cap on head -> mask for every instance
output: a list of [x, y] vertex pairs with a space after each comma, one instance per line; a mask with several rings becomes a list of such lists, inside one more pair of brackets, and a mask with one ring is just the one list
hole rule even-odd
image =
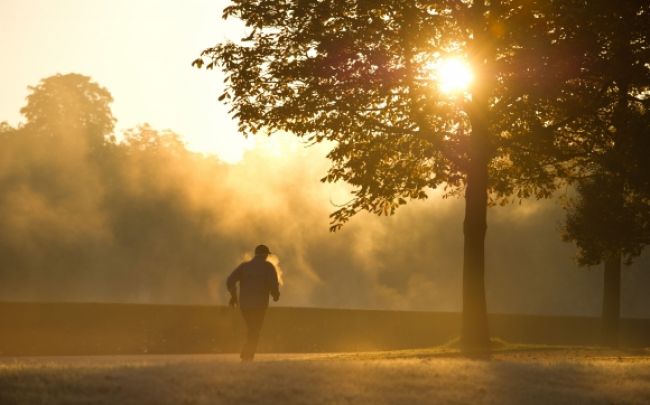
[[255, 249], [255, 254], [256, 256], [261, 255], [267, 255], [271, 254], [271, 253], [269, 249], [266, 245], [257, 245]]

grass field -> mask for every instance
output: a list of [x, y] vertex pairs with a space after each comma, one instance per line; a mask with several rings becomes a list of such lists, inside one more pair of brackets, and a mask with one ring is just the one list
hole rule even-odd
[[495, 350], [489, 357], [473, 358], [462, 357], [452, 348], [442, 346], [435, 349], [360, 353], [314, 354], [263, 354], [253, 363], [240, 363], [236, 355], [169, 355], [0, 358], [0, 404], [87, 403], [114, 404], [204, 404], [227, 403], [268, 404], [335, 404], [356, 403], [389, 404], [450, 403], [529, 404], [569, 404], [584, 403], [607, 404], [650, 404], [650, 353], [647, 349], [630, 352], [564, 347], [513, 346]]

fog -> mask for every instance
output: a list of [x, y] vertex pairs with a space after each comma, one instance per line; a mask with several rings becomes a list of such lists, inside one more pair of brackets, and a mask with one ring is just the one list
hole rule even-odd
[[[261, 139], [238, 164], [227, 164], [213, 157], [187, 151], [177, 134], [145, 126], [133, 129], [117, 138], [106, 136], [101, 146], [88, 140], [87, 131], [57, 120], [58, 129], [45, 136], [26, 123], [14, 128], [4, 124], [0, 131], [0, 301], [74, 301], [197, 304], [227, 304], [225, 277], [261, 243], [267, 244], [275, 254], [271, 259], [282, 269], [281, 306], [460, 311], [461, 289], [463, 200], [442, 198], [433, 190], [428, 200], [411, 202], [390, 218], [359, 214], [339, 232], [330, 234], [328, 214], [347, 199], [346, 186], [320, 183], [328, 166], [326, 144], [307, 147], [287, 133]], [[563, 212], [557, 200], [529, 201], [489, 209], [486, 274], [488, 310], [497, 313], [600, 315], [602, 268], [579, 268], [574, 262], [575, 248], [559, 239]], [[644, 255], [622, 273], [622, 315], [626, 317], [650, 317], [650, 287], [649, 257]]]

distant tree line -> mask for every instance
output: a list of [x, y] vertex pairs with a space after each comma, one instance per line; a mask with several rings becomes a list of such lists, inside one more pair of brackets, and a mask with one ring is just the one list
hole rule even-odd
[[[207, 281], [221, 263], [233, 263], [240, 252], [235, 248], [229, 257], [215, 256], [215, 252], [224, 252], [237, 243], [237, 235], [225, 236], [216, 225], [220, 215], [210, 206], [223, 188], [214, 179], [227, 174], [226, 165], [213, 158], [188, 151], [177, 134], [170, 131], [158, 131], [147, 125], [128, 130], [118, 138], [114, 131], [115, 121], [110, 108], [111, 93], [87, 77], [77, 74], [60, 74], [43, 79], [31, 89], [26, 105], [20, 110], [26, 120], [15, 128], [3, 122], [0, 126], [0, 276], [4, 288], [13, 288], [16, 296], [68, 300], [72, 290], [76, 299], [175, 302], [184, 300], [188, 291], [206, 291]], [[93, 291], [80, 291], [78, 286], [96, 286]], [[222, 193], [217, 202], [228, 201], [227, 193]], [[198, 192], [204, 195], [202, 199], [194, 198]], [[158, 296], [145, 295], [153, 290]]]

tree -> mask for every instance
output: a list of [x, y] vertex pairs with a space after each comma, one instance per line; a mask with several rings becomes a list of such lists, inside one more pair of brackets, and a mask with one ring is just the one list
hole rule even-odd
[[567, 241], [574, 241], [578, 248], [578, 264], [590, 267], [604, 262], [603, 296], [602, 305], [602, 329], [601, 342], [606, 345], [617, 346], [618, 342], [621, 295], [620, 290], [622, 262], [630, 264], [650, 241], [650, 197], [637, 194], [627, 186], [620, 176], [603, 171], [577, 183], [578, 197], [568, 206], [563, 238]]
[[[461, 344], [465, 350], [486, 349], [489, 345], [484, 280], [484, 244], [487, 227], [486, 215], [489, 202], [505, 201], [509, 197], [548, 196], [565, 169], [555, 153], [561, 145], [553, 139], [556, 113], [547, 102], [567, 72], [549, 65], [556, 60], [547, 58], [546, 49], [553, 35], [535, 2], [503, 1], [448, 1], [282, 0], [250, 1], [236, 0], [224, 10], [224, 18], [235, 17], [244, 21], [250, 34], [239, 43], [227, 42], [205, 50], [193, 65], [209, 68], [220, 66], [225, 72], [226, 89], [219, 99], [230, 103], [242, 133], [289, 131], [312, 142], [331, 141], [335, 144], [328, 156], [333, 163], [324, 181], [346, 181], [354, 187], [352, 201], [332, 214], [331, 230], [336, 230], [362, 209], [380, 215], [392, 214], [410, 199], [426, 199], [428, 190], [444, 187], [446, 196], [464, 194], [466, 204], [464, 226], [463, 301]], [[452, 56], [468, 58], [476, 76], [470, 92], [451, 97], [438, 90], [431, 67]]]
[[[89, 77], [71, 72], [70, 74], [57, 74], [43, 79], [35, 86], [30, 86], [26, 104], [20, 111], [27, 121], [17, 128], [17, 135], [11, 141], [15, 150], [22, 150], [23, 165], [14, 165], [13, 170], [17, 170], [13, 177], [23, 177], [41, 194], [54, 202], [61, 201], [61, 194], [71, 196], [83, 190], [90, 196], [99, 200], [99, 190], [103, 189], [100, 166], [106, 163], [114, 139], [113, 130], [115, 121], [110, 108], [112, 97], [109, 91], [95, 82]], [[26, 161], [29, 156], [33, 161]]]
[[5, 121], [1, 121], [3, 122], [0, 122], [0, 135], [1, 139], [3, 139], [15, 130], [12, 126]]
[[0, 226], [4, 236], [0, 242], [3, 259], [1, 264], [3, 276], [14, 274], [27, 279], [40, 268], [54, 271], [65, 269], [72, 273], [91, 266], [101, 244], [106, 242], [102, 202], [106, 177], [99, 167], [107, 144], [111, 139], [114, 122], [109, 106], [112, 99], [110, 93], [87, 77], [77, 74], [51, 76], [43, 79], [35, 87], [30, 87], [25, 106], [20, 110], [26, 120], [15, 129], [5, 133], [6, 125], [0, 125], [0, 208]]
[[[650, 153], [650, 115], [648, 111], [650, 104], [650, 43], [650, 5], [645, 2], [628, 0], [620, 2], [593, 2], [588, 9], [577, 2], [568, 2], [563, 5], [565, 13], [582, 22], [579, 26], [563, 23], [570, 35], [583, 37], [578, 46], [581, 63], [579, 74], [570, 83], [572, 101], [582, 103], [581, 117], [570, 130], [562, 127], [563, 135], [573, 138], [577, 144], [582, 144], [588, 158], [577, 184], [578, 196], [568, 207], [564, 239], [575, 242], [578, 247], [578, 263], [582, 265], [596, 265], [604, 262], [604, 278], [602, 320], [602, 343], [613, 346], [618, 345], [618, 327], [620, 315], [620, 285], [622, 260], [630, 264], [650, 241], [649, 215], [650, 211], [650, 165], [647, 158]], [[588, 138], [575, 134], [588, 133]]]
[[29, 87], [31, 93], [27, 98], [27, 103], [20, 111], [27, 118], [26, 127], [27, 131], [46, 139], [55, 139], [56, 143], [61, 141], [76, 144], [82, 142], [92, 151], [98, 151], [108, 141], [112, 140], [115, 120], [110, 109], [110, 104], [113, 100], [109, 91], [92, 81], [90, 77], [74, 73], [64, 75], [58, 74], [42, 79], [35, 87]]
[[128, 150], [151, 153], [152, 154], [160, 153], [175, 154], [186, 154], [188, 153], [179, 135], [169, 130], [161, 131], [154, 130], [149, 124], [145, 124], [136, 128], [127, 130], [124, 134], [124, 139], [123, 143]]

